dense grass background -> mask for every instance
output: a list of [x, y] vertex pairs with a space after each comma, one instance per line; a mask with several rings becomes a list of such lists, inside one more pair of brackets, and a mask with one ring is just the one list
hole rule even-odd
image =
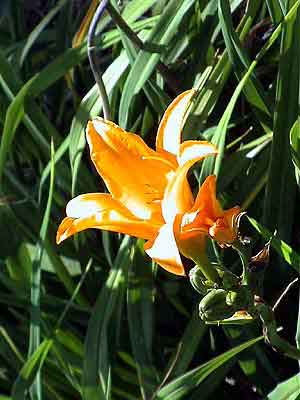
[[[259, 322], [243, 326], [207, 326], [200, 321], [197, 314], [198, 297], [186, 278], [173, 276], [156, 267], [143, 253], [141, 240], [88, 230], [58, 247], [55, 243], [56, 228], [64, 215], [66, 202], [76, 194], [105, 190], [92, 165], [85, 144], [84, 129], [88, 119], [102, 113], [102, 107], [88, 62], [85, 38], [71, 45], [91, 4], [89, 0], [32, 1], [0, 0], [0, 112], [1, 136], [0, 161], [0, 399], [55, 399], [59, 400], [138, 399], [156, 400], [231, 398], [258, 399], [296, 399], [300, 393], [297, 362], [285, 358], [263, 343], [261, 326]], [[252, 225], [244, 218], [241, 231], [250, 239], [254, 255], [275, 231], [269, 266], [261, 277], [264, 297], [271, 305], [300, 271], [300, 257], [297, 252], [300, 243], [299, 200], [300, 132], [299, 128], [300, 22], [300, 1], [290, 0], [144, 0], [110, 1], [132, 30], [130, 36], [106, 14], [100, 21], [97, 39], [99, 59], [111, 105], [112, 119], [124, 128], [141, 134], [148, 144], [153, 144], [159, 120], [169, 102], [179, 93], [194, 86], [200, 90], [185, 128], [186, 138], [206, 138], [217, 144], [220, 152], [216, 160], [205, 161], [191, 177], [194, 187], [212, 172], [218, 175], [219, 197], [226, 208], [239, 203], [260, 225]], [[277, 320], [283, 327], [282, 335], [292, 341], [300, 327], [298, 320], [299, 287], [295, 284], [276, 309]], [[233, 270], [238, 266], [236, 255], [230, 250], [215, 249], [211, 256]], [[147, 44], [142, 49], [135, 35]]]

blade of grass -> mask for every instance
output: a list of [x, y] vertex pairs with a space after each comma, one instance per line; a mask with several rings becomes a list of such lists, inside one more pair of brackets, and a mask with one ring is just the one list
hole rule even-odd
[[[203, 125], [214, 108], [222, 92], [222, 90], [229, 77], [231, 70], [231, 61], [230, 63], [228, 52], [225, 50], [214, 67], [207, 84], [199, 93], [196, 99], [196, 103], [197, 105], [193, 113], [198, 116], [191, 128], [198, 129], [196, 130], [203, 128]], [[242, 18], [236, 30], [240, 41], [244, 41], [248, 34], [253, 20], [253, 15], [247, 11], [245, 15]], [[217, 1], [214, 6], [210, 3], [203, 12], [203, 16], [207, 14], [206, 18], [209, 18], [213, 12], [213, 8], [215, 7], [214, 12], [217, 12]]]
[[[238, 77], [240, 80], [245, 71], [248, 69], [250, 65], [249, 59], [233, 27], [230, 11], [230, 5], [228, 0], [218, 0], [218, 6], [219, 16], [225, 43], [231, 61], [236, 71]], [[243, 89], [249, 103], [262, 112], [270, 116], [272, 112], [270, 106], [267, 102], [263, 87], [262, 86], [254, 74], [248, 80]], [[247, 15], [248, 17], [248, 24], [251, 24], [261, 4], [260, 0], [249, 2]]]
[[200, 343], [208, 329], [207, 325], [200, 320], [199, 315], [198, 307], [197, 307], [188, 323], [186, 327], [183, 335], [179, 343], [180, 349], [178, 353], [176, 352], [172, 357], [168, 366], [167, 371], [176, 359], [174, 366], [171, 371], [169, 378], [173, 379], [185, 373], [188, 367], [192, 360], [194, 355], [197, 350], [204, 342], [200, 344]]
[[[143, 89], [152, 107], [156, 110], [158, 114], [162, 114], [166, 107], [170, 102], [168, 96], [162, 91], [153, 78], [150, 78], [144, 85]], [[134, 42], [130, 40], [119, 26], [117, 26], [118, 30], [119, 30], [122, 42], [131, 66], [133, 66], [138, 55], [138, 49]], [[147, 40], [149, 35], [144, 35], [142, 31], [140, 37], [136, 36], [137, 40], [144, 44], [143, 40]], [[114, 7], [116, 13], [118, 13], [118, 6], [116, 1], [112, 0], [112, 7]]]
[[202, 365], [176, 379], [165, 386], [159, 391], [156, 398], [166, 400], [177, 400], [182, 399], [192, 390], [203, 382], [205, 378], [209, 376], [212, 372], [219, 368], [228, 361], [245, 349], [262, 340], [264, 336], [262, 336], [252, 339], [238, 346], [233, 348]]
[[[123, 128], [127, 128], [130, 106], [134, 96], [139, 92], [151, 75], [160, 59], [160, 54], [150, 54], [144, 51], [140, 51], [128, 76], [122, 93], [119, 112], [119, 123]], [[179, 24], [182, 19], [192, 6], [194, 2], [193, 0], [185, 0], [182, 2], [175, 0], [171, 0], [168, 4], [159, 20], [148, 39], [152, 43], [158, 43], [162, 45], [168, 45], [173, 35], [175, 34]]]
[[271, 36], [252, 62], [247, 72], [239, 83], [219, 123], [216, 131], [212, 139], [212, 143], [216, 144], [219, 150], [219, 153], [216, 158], [209, 158], [205, 160], [202, 165], [200, 179], [201, 183], [208, 175], [214, 173], [218, 175], [224, 153], [226, 132], [233, 109], [238, 97], [240, 94], [247, 80], [250, 76], [258, 63], [264, 56], [270, 48], [275, 42], [284, 27], [288, 26], [292, 22], [300, 4], [299, 0], [293, 5], [281, 23], [275, 30]]
[[238, 99], [242, 91], [244, 86], [251, 75], [253, 71], [256, 66], [256, 62], [253, 62], [247, 72], [239, 83], [234, 92], [229, 103], [228, 104], [219, 123], [211, 141], [211, 142], [217, 146], [219, 152], [215, 158], [209, 158], [205, 160], [202, 164], [200, 179], [200, 182], [203, 182], [205, 178], [209, 175], [214, 174], [218, 176], [221, 166], [222, 160], [224, 156], [226, 134], [233, 110]]
[[210, 400], [214, 395], [214, 391], [221, 385], [224, 379], [228, 375], [237, 361], [233, 358], [227, 362], [222, 367], [217, 369], [212, 373], [210, 373], [208, 377], [204, 380], [200, 387], [195, 390], [190, 396], [189, 400], [197, 400], [201, 397], [201, 400], [206, 400], [206, 399]]
[[[50, 350], [51, 349], [55, 348], [56, 344], [52, 337], [44, 340], [26, 362], [22, 368], [13, 386], [12, 392], [12, 396], [13, 400], [19, 400], [24, 399], [28, 390], [32, 384], [36, 376], [41, 369]], [[74, 300], [79, 291], [80, 288], [91, 266], [91, 259], [84, 272], [71, 297], [62, 312], [54, 327], [53, 332], [55, 336], [60, 334], [60, 327]], [[54, 351], [54, 355], [58, 353]], [[51, 335], [50, 329], [49, 331], [50, 335]], [[64, 361], [62, 364], [64, 365]]]
[[154, 367], [152, 354], [153, 354], [152, 344], [153, 328], [153, 282], [151, 265], [151, 261], [146, 262], [143, 247], [143, 241], [138, 241], [135, 246], [133, 251], [131, 264], [128, 275], [127, 298], [128, 319], [129, 327], [130, 339], [137, 368], [141, 391], [143, 399], [149, 399], [159, 381], [157, 372]]
[[39, 372], [43, 365], [49, 351], [53, 343], [52, 339], [46, 339], [40, 344], [39, 344], [22, 368], [17, 379], [14, 384], [12, 390], [12, 400], [24, 400], [28, 390], [35, 380]]
[[290, 134], [290, 139], [291, 153], [292, 159], [295, 169], [295, 174], [298, 186], [300, 185], [300, 119], [298, 118], [295, 122], [291, 129]]
[[51, 21], [60, 10], [67, 2], [67, 0], [60, 0], [56, 6], [51, 9], [39, 23], [33, 30], [28, 37], [26, 43], [23, 48], [20, 58], [20, 66], [22, 66], [26, 57], [28, 54], [31, 48], [41, 33]]
[[272, 19], [272, 22], [275, 23], [279, 23], [282, 18], [284, 14], [281, 4], [279, 0], [266, 0], [267, 6]]
[[[40, 310], [41, 276], [41, 262], [44, 248], [43, 244], [46, 238], [52, 203], [54, 187], [55, 172], [54, 159], [54, 146], [52, 141], [51, 146], [51, 162], [52, 160], [51, 168], [49, 192], [47, 204], [42, 223], [40, 231], [40, 237], [37, 245], [35, 258], [32, 265], [31, 288], [31, 302], [32, 308], [31, 312], [30, 333], [28, 355], [30, 357], [36, 352], [40, 345]], [[39, 374], [38, 372], [31, 389], [32, 397], [38, 400], [42, 399], [41, 390], [41, 384]]]
[[125, 273], [129, 260], [129, 248], [130, 238], [124, 237], [123, 241], [112, 269], [107, 280], [98, 297], [89, 323], [85, 343], [85, 354], [83, 364], [83, 375], [82, 380], [83, 396], [85, 400], [91, 400], [110, 399], [111, 362], [110, 358], [113, 353], [112, 348], [109, 347], [109, 330], [110, 322], [116, 306], [120, 306], [119, 297], [123, 295], [122, 287], [124, 283]]
[[281, 400], [285, 399], [290, 400], [296, 400], [300, 394], [300, 379], [299, 374], [297, 374], [285, 381], [277, 385], [275, 389], [272, 392], [268, 394], [267, 399], [268, 400]]
[[[280, 237], [286, 242], [290, 241], [294, 216], [294, 204], [296, 185], [293, 166], [291, 158], [291, 151], [289, 137], [292, 126], [299, 115], [299, 93], [300, 71], [300, 44], [299, 40], [300, 18], [299, 10], [294, 18], [288, 21], [283, 28], [281, 40], [279, 67], [277, 79], [276, 98], [276, 106], [274, 116], [274, 129], [269, 168], [269, 173], [266, 191], [264, 207], [264, 225], [272, 231], [276, 229]], [[274, 285], [283, 284], [285, 273], [285, 265], [279, 258], [277, 261], [278, 267], [275, 281], [273, 271], [266, 269], [266, 279]], [[292, 1], [287, 2], [289, 5], [289, 12], [298, 2]], [[288, 108], [285, 106], [289, 104]]]
[[300, 274], [300, 255], [293, 250], [286, 242], [278, 238], [262, 225], [253, 218], [248, 217], [248, 219], [253, 226], [263, 237], [267, 241], [271, 240], [271, 245], [278, 254], [291, 266]]

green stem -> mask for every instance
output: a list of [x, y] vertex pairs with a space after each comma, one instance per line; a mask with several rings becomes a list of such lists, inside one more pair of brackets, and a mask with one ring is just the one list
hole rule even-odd
[[219, 284], [221, 283], [220, 277], [216, 269], [209, 260], [206, 255], [204, 257], [202, 254], [202, 256], [198, 258], [193, 260], [199, 268], [204, 276], [205, 276], [205, 278], [214, 283]]
[[99, 59], [96, 54], [96, 47], [95, 38], [96, 28], [99, 21], [107, 6], [108, 0], [102, 0], [99, 5], [95, 13], [90, 26], [88, 33], [88, 38], [87, 42], [88, 46], [88, 56], [91, 68], [96, 82], [98, 87], [100, 96], [102, 100], [104, 118], [108, 120], [110, 119], [110, 107], [108, 97], [104, 83], [102, 77], [100, 70], [100, 64]]
[[240, 241], [237, 241], [233, 243], [232, 248], [236, 250], [238, 253], [240, 257], [242, 264], [243, 269], [242, 278], [242, 285], [248, 285], [249, 283], [249, 272], [248, 268], [249, 262], [249, 256], [248, 252], [246, 248]]
[[267, 342], [273, 347], [283, 354], [288, 357], [296, 360], [300, 360], [300, 350], [279, 336], [277, 332], [277, 328], [274, 313], [270, 307], [263, 303], [260, 303], [255, 306], [255, 309], [263, 323], [264, 327], [264, 335]]

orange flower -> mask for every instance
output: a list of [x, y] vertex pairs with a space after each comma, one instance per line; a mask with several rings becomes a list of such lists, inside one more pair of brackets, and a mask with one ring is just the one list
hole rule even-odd
[[168, 183], [162, 203], [162, 212], [165, 222], [154, 239], [150, 239], [145, 245], [146, 253], [167, 270], [180, 275], [184, 274], [184, 270], [181, 258], [180, 253], [189, 258], [202, 267], [202, 271], [207, 279], [214, 280], [217, 276], [211, 269], [209, 261], [206, 255], [206, 240], [208, 235], [222, 246], [230, 246], [237, 239], [239, 218], [241, 214], [240, 209], [238, 206], [232, 208], [228, 210], [224, 211], [216, 198], [216, 176], [211, 176], [207, 177], [200, 189], [195, 202], [185, 196], [185, 192], [183, 188], [187, 178], [186, 177], [188, 171], [198, 159], [194, 158], [182, 163], [178, 168], [174, 176]]
[[156, 151], [150, 149], [138, 135], [126, 132], [112, 122], [99, 118], [89, 122], [86, 133], [92, 160], [99, 174], [105, 182], [110, 194], [100, 193], [83, 194], [73, 199], [67, 204], [66, 211], [67, 216], [59, 226], [57, 234], [57, 243], [61, 243], [65, 239], [76, 233], [89, 228], [95, 228], [118, 232], [149, 240], [145, 245], [146, 252], [165, 269], [175, 274], [184, 275], [184, 271], [173, 226], [177, 216], [184, 213], [193, 207], [194, 200], [186, 176], [188, 171], [193, 164], [208, 156], [217, 153], [216, 149], [212, 144], [202, 141], [186, 141], [181, 144], [181, 133], [187, 108], [190, 103], [195, 90], [189, 90], [178, 96], [166, 110], [159, 127], [156, 140]]

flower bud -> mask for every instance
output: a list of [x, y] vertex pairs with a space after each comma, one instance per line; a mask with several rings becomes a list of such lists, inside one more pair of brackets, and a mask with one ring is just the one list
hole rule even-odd
[[226, 300], [228, 292], [222, 289], [211, 289], [207, 295], [203, 297], [199, 305], [199, 315], [202, 320], [207, 321], [213, 321], [222, 320], [228, 318], [232, 316], [236, 310], [236, 308], [227, 304]]
[[236, 275], [231, 272], [226, 270], [223, 275], [222, 278], [222, 282], [224, 289], [228, 289], [229, 290], [238, 286], [239, 284], [240, 279]]
[[200, 293], [200, 294], [204, 295], [207, 293], [207, 289], [204, 284], [205, 278], [203, 274], [198, 266], [196, 266], [190, 270], [189, 275], [190, 282], [194, 289]]
[[242, 309], [247, 309], [248, 307], [251, 303], [251, 300], [253, 303], [253, 296], [250, 291], [248, 287], [244, 286], [242, 286], [235, 290], [231, 290], [227, 292], [226, 301], [226, 303], [230, 306], [234, 307], [235, 311]]

